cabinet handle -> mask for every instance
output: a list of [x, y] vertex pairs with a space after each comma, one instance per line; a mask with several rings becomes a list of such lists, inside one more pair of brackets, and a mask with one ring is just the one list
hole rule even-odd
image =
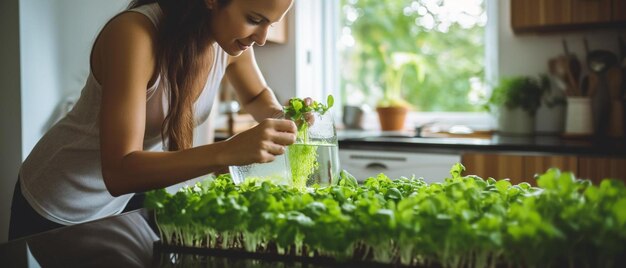
[[376, 155], [350, 155], [349, 157], [350, 159], [369, 160], [373, 160], [392, 161], [397, 161], [406, 162], [408, 158], [404, 157], [382, 156]]
[[366, 169], [384, 170], [386, 170], [389, 168], [384, 164], [376, 162], [372, 163], [370, 163], [366, 165]]

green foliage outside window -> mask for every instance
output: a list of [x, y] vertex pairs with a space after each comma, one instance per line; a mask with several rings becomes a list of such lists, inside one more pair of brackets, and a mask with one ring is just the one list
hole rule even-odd
[[[351, 101], [362, 101], [371, 105], [376, 105], [384, 95], [383, 87], [388, 84], [385, 80], [387, 67], [385, 61], [394, 53], [407, 53], [420, 58], [420, 65], [423, 69], [423, 77], [409, 72], [402, 77], [402, 97], [416, 109], [422, 111], [453, 111], [462, 112], [481, 111], [482, 107], [479, 102], [483, 94], [481, 90], [484, 83], [484, 38], [485, 10], [483, 0], [385, 0], [341, 0], [341, 27], [340, 48], [342, 60], [341, 83], [343, 98], [349, 105]], [[456, 13], [445, 8], [454, 2], [458, 3]], [[458, 5], [467, 5], [471, 2], [469, 9], [458, 9]]]

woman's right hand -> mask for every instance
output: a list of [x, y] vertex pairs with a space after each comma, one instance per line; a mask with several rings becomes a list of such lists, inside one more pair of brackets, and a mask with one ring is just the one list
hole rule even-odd
[[227, 145], [225, 146], [227, 151], [224, 155], [226, 157], [225, 162], [229, 165], [245, 165], [255, 163], [264, 163], [273, 161], [277, 156], [285, 153], [285, 147], [294, 143], [296, 139], [297, 128], [293, 121], [284, 119], [265, 119], [255, 127], [240, 133], [232, 137], [226, 141]]

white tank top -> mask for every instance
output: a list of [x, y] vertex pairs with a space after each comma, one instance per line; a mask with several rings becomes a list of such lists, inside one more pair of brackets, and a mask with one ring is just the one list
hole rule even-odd
[[[32, 150], [20, 169], [20, 178], [23, 195], [33, 208], [44, 217], [54, 222], [66, 225], [79, 223], [117, 214], [123, 210], [133, 194], [114, 197], [109, 193], [104, 183], [101, 168], [99, 133], [99, 115], [102, 88], [91, 71], [79, 99], [71, 111], [45, 134]], [[161, 126], [168, 109], [168, 89], [160, 86], [160, 75], [153, 85], [147, 89], [146, 122], [143, 149], [147, 151], [164, 151], [166, 147], [161, 138]], [[228, 56], [219, 45], [214, 44], [214, 61], [205, 86], [194, 107], [196, 127], [208, 118], [215, 97], [227, 66]], [[157, 3], [142, 6], [131, 10], [146, 15], [158, 29], [162, 12]]]

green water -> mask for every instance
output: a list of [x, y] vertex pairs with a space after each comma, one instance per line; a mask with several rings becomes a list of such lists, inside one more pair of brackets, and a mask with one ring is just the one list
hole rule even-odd
[[336, 144], [294, 144], [289, 146], [288, 157], [292, 175], [294, 187], [302, 190], [316, 184], [322, 186], [335, 184], [338, 178], [339, 170], [338, 148]]

